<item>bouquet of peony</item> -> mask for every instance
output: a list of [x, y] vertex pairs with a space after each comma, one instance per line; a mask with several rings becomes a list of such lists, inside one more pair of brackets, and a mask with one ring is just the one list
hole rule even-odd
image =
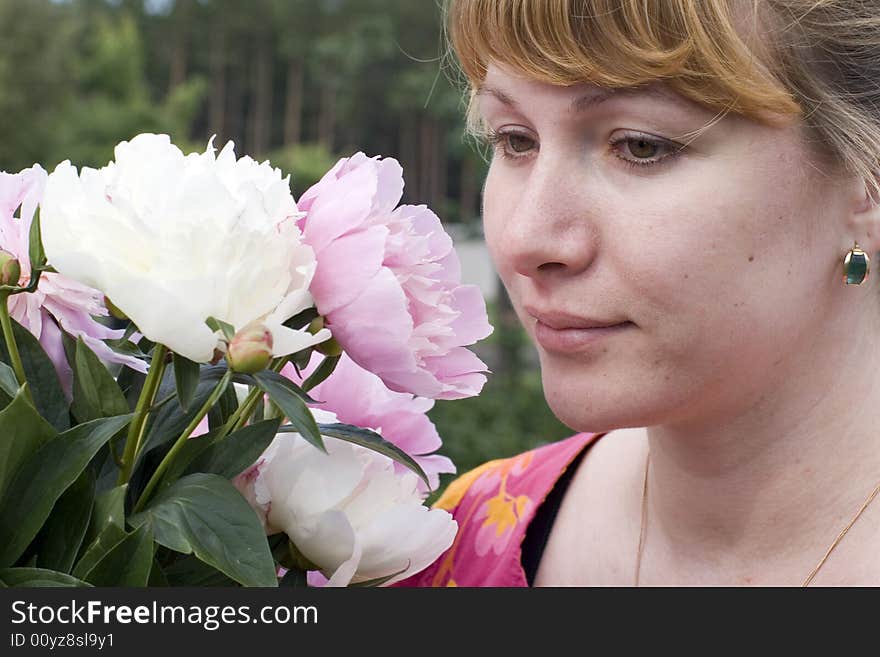
[[491, 333], [479, 289], [461, 284], [458, 257], [437, 216], [424, 206], [398, 205], [404, 186], [398, 162], [358, 154], [341, 160], [296, 202], [280, 170], [234, 153], [233, 145], [185, 155], [164, 135], [142, 134], [115, 147], [115, 159], [99, 171], [62, 162], [50, 175], [37, 165], [17, 174], [0, 174], [0, 584], [11, 586], [389, 585], [425, 568], [452, 544], [458, 526], [447, 512], [423, 504], [441, 473], [455, 471], [451, 461], [435, 453], [442, 441], [425, 414], [437, 399], [467, 398], [481, 392], [486, 367], [467, 347]]

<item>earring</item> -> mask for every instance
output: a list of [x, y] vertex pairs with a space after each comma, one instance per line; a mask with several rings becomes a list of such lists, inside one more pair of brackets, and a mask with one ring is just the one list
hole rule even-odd
[[854, 247], [847, 252], [844, 261], [844, 283], [848, 285], [854, 284], [861, 285], [868, 277], [870, 270], [870, 260], [867, 254], [860, 248], [856, 240]]

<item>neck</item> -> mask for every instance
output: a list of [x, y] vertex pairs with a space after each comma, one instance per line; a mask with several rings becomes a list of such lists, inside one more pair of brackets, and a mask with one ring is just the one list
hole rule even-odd
[[[680, 581], [721, 584], [732, 583], [801, 584], [880, 480], [880, 387], [877, 374], [880, 363], [877, 341], [866, 331], [862, 340], [838, 340], [836, 349], [805, 350], [803, 361], [779, 369], [788, 373], [784, 380], [768, 382], [760, 399], [750, 400], [746, 409], [703, 419], [647, 428], [650, 455], [644, 573], [678, 573]], [[867, 509], [823, 567], [825, 576], [832, 571], [845, 578], [846, 567], [864, 568], [857, 558], [865, 553], [867, 540], [877, 547], [880, 501]], [[828, 353], [826, 362], [817, 362], [817, 354]], [[836, 559], [844, 551], [853, 559]], [[653, 559], [656, 569], [646, 568]]]

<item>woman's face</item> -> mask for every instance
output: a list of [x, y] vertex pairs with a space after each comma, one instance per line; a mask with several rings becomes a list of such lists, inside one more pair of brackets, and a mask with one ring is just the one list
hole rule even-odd
[[[841, 259], [853, 242], [843, 220], [853, 201], [853, 191], [821, 173], [800, 138], [797, 126], [770, 127], [730, 115], [679, 151], [687, 134], [708, 124], [714, 114], [659, 85], [607, 95], [593, 85], [558, 87], [523, 78], [492, 64], [477, 99], [482, 117], [498, 138], [484, 190], [483, 224], [490, 252], [519, 317], [538, 348], [545, 394], [554, 412], [573, 429], [588, 431], [700, 420], [700, 414], [733, 414], [783, 392], [813, 352], [827, 347], [829, 318], [844, 311]], [[607, 331], [567, 329], [592, 323], [619, 325]]]

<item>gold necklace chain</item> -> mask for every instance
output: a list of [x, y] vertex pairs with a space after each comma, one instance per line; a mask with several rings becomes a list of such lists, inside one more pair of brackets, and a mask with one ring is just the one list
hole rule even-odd
[[[844, 529], [838, 535], [818, 563], [800, 586], [805, 587], [809, 585], [826, 561], [832, 552], [865, 510], [880, 492], [880, 481]], [[635, 587], [639, 586], [640, 571], [646, 531], [648, 473], [650, 462], [650, 451], [646, 461], [642, 500], [640, 536], [635, 569]]]

